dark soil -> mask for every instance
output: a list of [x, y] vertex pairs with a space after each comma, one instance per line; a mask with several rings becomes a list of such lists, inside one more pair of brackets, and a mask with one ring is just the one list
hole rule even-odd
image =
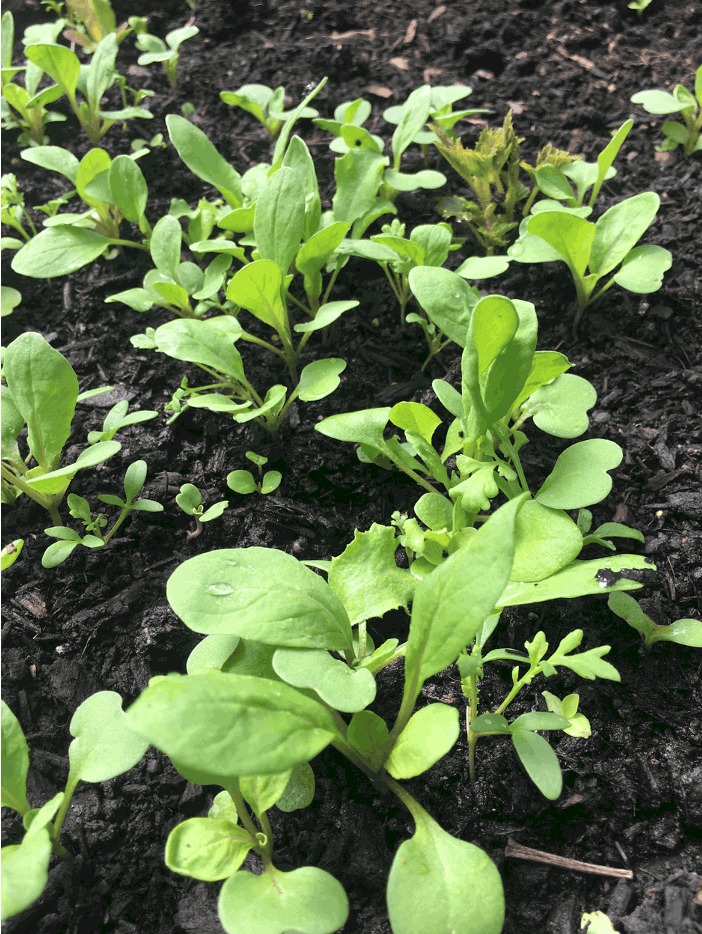
[[[588, 436], [615, 439], [626, 453], [610, 496], [595, 509], [596, 524], [616, 518], [642, 530], [659, 577], [636, 595], [659, 623], [699, 615], [702, 500], [700, 485], [702, 361], [700, 157], [656, 156], [660, 122], [628, 102], [635, 90], [692, 83], [702, 47], [702, 21], [693, 0], [654, 1], [641, 19], [622, 2], [523, 0], [430, 3], [425, 0], [337, 0], [301, 2], [201, 0], [193, 15], [201, 34], [183, 46], [176, 94], [156, 65], [143, 77], [130, 39], [117, 58], [132, 80], [154, 89], [153, 120], [111, 130], [103, 144], [115, 156], [139, 133], [150, 138], [186, 100], [195, 106], [194, 120], [241, 173], [271, 153], [264, 129], [244, 112], [224, 105], [217, 95], [246, 83], [281, 84], [296, 103], [309, 83], [330, 76], [315, 105], [328, 117], [339, 102], [365, 95], [373, 104], [371, 132], [392, 136], [380, 113], [422, 83], [472, 85], [471, 106], [490, 108], [490, 125], [499, 125], [510, 106], [527, 161], [547, 142], [593, 159], [629, 115], [636, 124], [617, 160], [618, 174], [604, 189], [605, 206], [644, 190], [659, 192], [663, 208], [645, 240], [667, 247], [675, 259], [660, 292], [642, 297], [615, 288], [586, 315], [577, 340], [571, 335], [573, 289], [564, 265], [514, 266], [488, 289], [535, 302], [540, 320], [539, 347], [562, 350], [599, 393]], [[95, 503], [99, 492], [120, 492], [125, 468], [140, 457], [149, 463], [146, 495], [165, 504], [164, 514], [137, 516], [103, 554], [80, 550], [54, 571], [40, 568], [48, 516], [26, 499], [6, 511], [2, 543], [23, 536], [26, 550], [4, 578], [3, 696], [19, 718], [30, 746], [29, 801], [39, 806], [65, 787], [70, 716], [96, 690], [115, 689], [128, 705], [156, 674], [183, 670], [197, 638], [175, 616], [166, 602], [166, 580], [182, 560], [209, 549], [255, 545], [277, 547], [309, 559], [338, 555], [358, 530], [411, 508], [419, 493], [407, 477], [359, 464], [352, 449], [313, 432], [314, 422], [329, 414], [417, 398], [432, 404], [431, 379], [446, 375], [459, 352], [449, 347], [421, 374], [425, 350], [419, 329], [399, 329], [397, 308], [378, 267], [360, 262], [348, 266], [333, 296], [358, 298], [360, 307], [342, 318], [326, 346], [311, 341], [309, 355], [342, 356], [349, 362], [337, 393], [294, 411], [277, 438], [206, 411], [189, 412], [169, 428], [164, 418], [121, 432], [122, 451], [100, 469], [83, 473], [76, 490]], [[602, 596], [505, 612], [495, 643], [519, 648], [541, 628], [551, 643], [580, 627], [587, 647], [607, 644], [623, 682], [585, 682], [567, 673], [525, 689], [513, 712], [543, 708], [540, 691], [577, 692], [594, 732], [589, 741], [551, 734], [565, 777], [564, 794], [553, 804], [541, 797], [499, 739], [478, 746], [478, 787], [470, 789], [464, 740], [409, 789], [446, 830], [487, 850], [503, 872], [507, 903], [506, 934], [572, 934], [584, 910], [606, 909], [624, 934], [691, 934], [702, 931], [702, 720], [701, 653], [665, 643], [644, 654], [638, 635], [610, 612]], [[65, 825], [64, 844], [76, 854], [74, 865], [52, 865], [47, 891], [35, 905], [3, 926], [9, 934], [202, 934], [220, 931], [215, 905], [218, 888], [173, 874], [163, 866], [164, 841], [176, 822], [205, 813], [216, 789], [187, 785], [161, 754], [152, 749], [131, 772], [101, 785], [80, 785]], [[84, 389], [110, 383], [137, 408], [163, 410], [188, 367], [132, 348], [129, 337], [168, 318], [155, 310], [143, 316], [103, 299], [142, 281], [148, 258], [132, 250], [57, 281], [5, 278], [22, 292], [23, 303], [5, 323], [5, 345], [26, 329], [39, 331], [70, 360]], [[333, 750], [314, 761], [318, 792], [310, 809], [273, 817], [281, 863], [320, 866], [338, 877], [350, 895], [351, 911], [344, 933], [387, 934], [384, 886], [394, 850], [414, 829], [400, 803], [388, 802]], [[268, 497], [229, 495], [232, 507], [195, 539], [185, 539], [191, 523], [173, 503], [180, 483], [195, 482], [210, 503], [227, 496], [226, 473], [245, 466], [247, 449], [265, 453], [284, 476], [281, 487]], [[140, 161], [150, 187], [149, 218], [156, 221], [175, 196], [194, 204], [208, 190], [183, 167], [171, 145]], [[508, 838], [551, 854], [634, 871], [633, 883], [556, 869], [505, 857]], [[149, 14], [149, 31], [162, 36], [191, 15], [185, 3], [114, 0], [118, 18]], [[47, 200], [46, 175], [18, 158], [14, 133], [6, 133], [4, 171], [15, 173], [30, 206]], [[376, 712], [392, 719], [400, 701], [402, 668], [398, 662], [380, 676]], [[303, 122], [302, 131], [318, 161], [323, 194], [332, 192], [333, 162], [324, 133]], [[409, 226], [438, 220], [431, 192], [399, 197], [399, 215]], [[428, 682], [423, 698], [464, 706], [455, 667]], [[101, 425], [109, 399], [78, 406], [72, 445]], [[560, 449], [558, 441], [542, 435], [529, 447], [528, 464], [534, 478], [548, 469]], [[49, 126], [51, 141], [82, 155], [89, 147], [71, 120]], [[280, 371], [253, 348], [245, 361], [256, 386], [282, 381]], [[480, 696], [486, 710], [507, 693], [508, 668], [487, 676]], [[16, 32], [47, 17], [36, 2], [14, 3]], [[407, 618], [393, 613], [369, 628], [374, 637], [404, 636]], [[21, 838], [21, 822], [6, 811], [5, 843]], [[482, 123], [464, 125], [472, 141]]]

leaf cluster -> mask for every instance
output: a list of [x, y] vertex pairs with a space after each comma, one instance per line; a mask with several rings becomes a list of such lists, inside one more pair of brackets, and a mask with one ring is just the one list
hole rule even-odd
[[650, 90], [638, 92], [631, 97], [631, 102], [642, 105], [648, 113], [665, 115], [678, 112], [682, 115], [683, 122], [669, 120], [664, 122], [661, 129], [666, 139], [661, 145], [655, 147], [657, 151], [673, 151], [681, 145], [685, 156], [689, 156], [702, 150], [702, 65], [700, 65], [695, 74], [694, 96], [681, 84], [676, 85], [672, 94], [661, 90]]

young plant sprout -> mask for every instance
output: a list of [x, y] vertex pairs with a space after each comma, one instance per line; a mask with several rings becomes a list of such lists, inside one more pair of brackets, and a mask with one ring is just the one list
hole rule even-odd
[[655, 147], [657, 151], [674, 151], [680, 144], [686, 157], [702, 150], [702, 65], [699, 65], [695, 75], [694, 95], [681, 84], [677, 84], [672, 94], [659, 90], [650, 90], [639, 92], [631, 97], [631, 102], [642, 105], [648, 113], [665, 115], [680, 112], [683, 118], [684, 125], [677, 121], [665, 121], [661, 128], [666, 139], [661, 145]]
[[186, 514], [195, 518], [196, 528], [187, 535], [188, 541], [200, 535], [202, 531], [202, 524], [220, 517], [229, 504], [227, 500], [216, 502], [205, 511], [202, 505], [202, 495], [196, 486], [190, 483], [186, 483], [180, 487], [180, 492], [175, 498], [178, 505]]
[[638, 631], [642, 639], [644, 647], [649, 650], [655, 642], [673, 642], [681, 645], [700, 648], [702, 644], [702, 621], [692, 618], [680, 619], [668, 625], [658, 625], [643, 611], [636, 600], [626, 594], [618, 593], [609, 595], [608, 604], [609, 608], [618, 616], [626, 621], [630, 626]]
[[268, 461], [267, 457], [248, 451], [244, 455], [258, 467], [258, 482], [250, 471], [242, 470], [236, 470], [229, 473], [227, 477], [227, 485], [234, 491], [243, 495], [257, 492], [264, 495], [272, 492], [278, 488], [282, 479], [282, 475], [279, 471], [271, 470], [263, 474], [263, 467]]
[[[237, 106], [254, 116], [265, 128], [271, 141], [276, 139], [290, 114], [284, 112], [285, 98], [285, 91], [281, 85], [274, 90], [261, 84], [242, 85], [236, 92], [224, 91], [220, 93], [221, 100], [228, 105]], [[313, 108], [304, 106], [298, 116], [302, 118], [318, 118], [318, 111]]]
[[87, 437], [88, 444], [92, 445], [101, 442], [112, 440], [117, 431], [135, 424], [139, 424], [152, 419], [158, 417], [158, 412], [151, 410], [143, 410], [128, 414], [129, 402], [125, 400], [121, 400], [112, 407], [105, 417], [101, 431], [91, 431]]
[[136, 47], [144, 53], [138, 57], [138, 65], [145, 65], [157, 62], [162, 62], [167, 77], [173, 89], [177, 88], [177, 70], [179, 59], [179, 47], [186, 40], [198, 34], [200, 29], [192, 25], [188, 25], [167, 33], [165, 43], [159, 38], [144, 31], [137, 34]]
[[91, 512], [90, 505], [84, 498], [73, 494], [68, 495], [67, 502], [71, 516], [81, 520], [88, 534], [81, 537], [75, 530], [62, 526], [45, 529], [46, 534], [59, 540], [47, 548], [42, 558], [42, 566], [46, 568], [56, 567], [68, 558], [78, 545], [93, 549], [104, 548], [114, 536], [131, 512], [163, 512], [163, 506], [155, 501], [144, 499], [136, 500], [146, 481], [147, 467], [145, 460], [138, 460], [131, 464], [126, 472], [124, 480], [125, 500], [111, 494], [100, 494], [97, 498], [104, 504], [120, 507], [120, 514], [108, 533], [103, 531], [109, 523], [107, 519], [101, 512], [94, 516]]

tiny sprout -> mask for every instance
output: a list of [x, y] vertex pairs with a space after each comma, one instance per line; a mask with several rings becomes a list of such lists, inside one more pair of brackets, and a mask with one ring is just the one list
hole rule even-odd
[[644, 646], [647, 650], [657, 641], [673, 642], [686, 646], [702, 648], [702, 621], [691, 618], [680, 619], [669, 625], [658, 625], [647, 615], [643, 611], [636, 600], [624, 593], [615, 591], [609, 594], [608, 606], [615, 614], [625, 620], [630, 626], [638, 631], [642, 638]]
[[235, 492], [245, 495], [255, 492], [265, 495], [277, 489], [282, 479], [282, 474], [278, 471], [272, 470], [263, 474], [263, 467], [268, 461], [267, 457], [248, 451], [245, 456], [257, 466], [259, 477], [258, 483], [251, 471], [243, 470], [231, 471], [227, 477], [227, 485]]
[[228, 506], [228, 502], [224, 500], [214, 504], [203, 512], [202, 496], [197, 487], [189, 482], [180, 487], [180, 493], [175, 497], [176, 502], [183, 511], [194, 518], [196, 523], [196, 529], [188, 533], [188, 540], [199, 536], [202, 530], [202, 523], [207, 522], [219, 517]]

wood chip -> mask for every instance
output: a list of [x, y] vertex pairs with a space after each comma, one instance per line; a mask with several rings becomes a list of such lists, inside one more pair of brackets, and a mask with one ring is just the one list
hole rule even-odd
[[430, 15], [427, 20], [429, 23], [433, 21], [443, 14], [447, 8], [444, 4], [434, 9]]
[[525, 107], [523, 101], [507, 101], [508, 106], [510, 107], [515, 114], [519, 115], [523, 114]]
[[443, 69], [427, 67], [423, 72], [423, 80], [425, 84], [431, 84], [432, 78], [440, 76], [445, 73]]
[[655, 152], [654, 157], [655, 161], [662, 167], [666, 165], [673, 157], [670, 152]]
[[409, 70], [409, 66], [408, 59], [404, 57], [394, 57], [389, 60], [389, 63], [401, 70]]
[[341, 41], [352, 38], [356, 36], [360, 36], [365, 37], [372, 41], [377, 37], [374, 29], [364, 31], [358, 30], [354, 30], [339, 34], [335, 31], [331, 34], [330, 38], [336, 41]]
[[373, 94], [382, 98], [387, 99], [393, 96], [393, 91], [386, 87], [382, 86], [378, 86], [374, 85], [367, 88], [367, 93]]
[[413, 41], [416, 34], [418, 19], [413, 19], [409, 24], [403, 39], [403, 44], [407, 45]]
[[488, 70], [480, 69], [473, 73], [478, 77], [482, 78], [485, 80], [491, 80], [494, 78], [494, 74]]

